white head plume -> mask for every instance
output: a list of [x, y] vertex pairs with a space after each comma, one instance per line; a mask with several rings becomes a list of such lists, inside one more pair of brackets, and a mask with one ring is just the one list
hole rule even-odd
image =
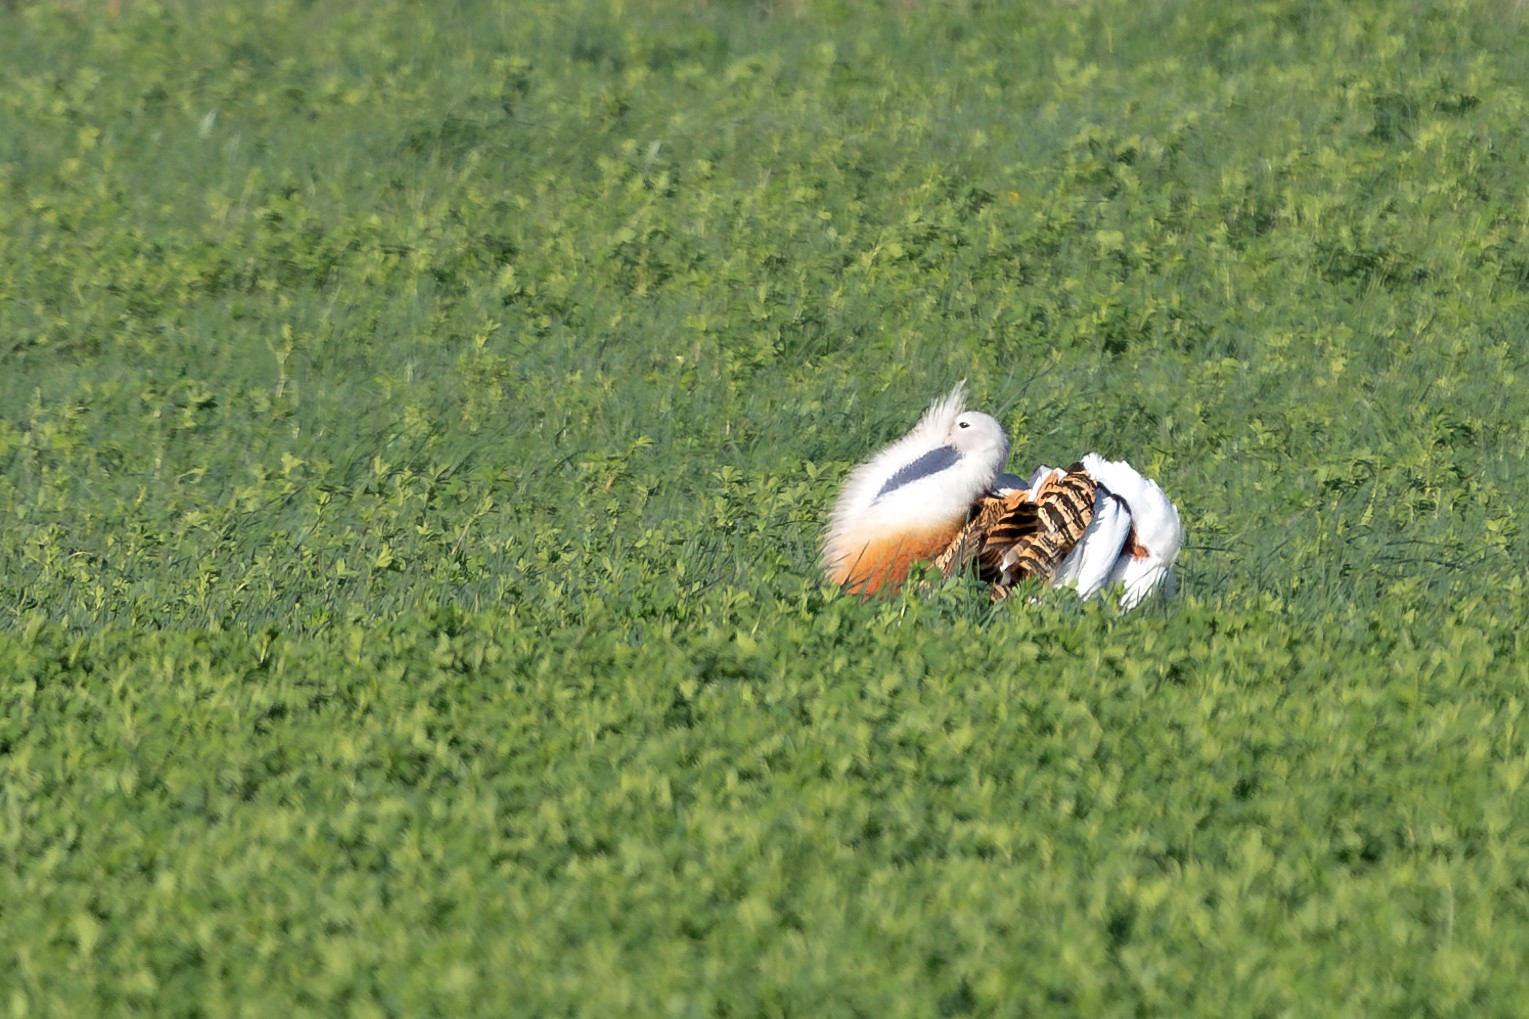
[[903, 533], [925, 533], [941, 527], [959, 528], [976, 498], [990, 489], [1008, 457], [1009, 441], [1000, 423], [989, 415], [964, 410], [964, 383], [959, 384], [944, 398], [933, 403], [909, 434], [888, 446], [850, 473], [836, 502], [824, 542], [823, 563], [830, 571], [860, 554], [869, 544]]

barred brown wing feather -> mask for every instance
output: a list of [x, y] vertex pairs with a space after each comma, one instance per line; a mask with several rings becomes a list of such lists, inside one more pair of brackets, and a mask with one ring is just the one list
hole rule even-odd
[[1067, 472], [1039, 484], [1034, 490], [1017, 490], [1004, 496], [984, 496], [974, 505], [968, 523], [935, 562], [946, 576], [966, 568], [975, 560], [980, 578], [995, 585], [996, 598], [1018, 581], [1030, 577], [1051, 579], [1060, 563], [1075, 546], [1093, 519], [1096, 484], [1080, 463], [1072, 465]]
[[965, 569], [975, 560], [984, 579], [998, 570], [998, 563], [1004, 553], [1016, 543], [1026, 539], [1039, 526], [1035, 505], [1025, 490], [1018, 490], [1003, 496], [983, 496], [975, 503], [964, 528], [936, 560], [935, 565], [947, 576]]
[[995, 500], [991, 507], [978, 556], [979, 575], [984, 581], [1005, 585], [1012, 584], [1014, 578], [1006, 575], [1012, 572], [1012, 558], [1016, 550], [1030, 547], [1043, 535], [1042, 506], [1031, 499], [1029, 492], [1017, 492], [1002, 500]]
[[993, 580], [1001, 584], [1027, 577], [1052, 578], [1057, 567], [1077, 543], [1093, 518], [1096, 484], [1080, 464], [1074, 464], [1066, 473], [1052, 482], [1041, 485], [1032, 495], [1035, 509], [1036, 527], [1029, 539], [1012, 544], [999, 563], [1000, 575]]
[[965, 568], [972, 558], [968, 550], [975, 551], [976, 541], [974, 530], [974, 521], [968, 521], [961, 531], [935, 560], [934, 565], [947, 577]]

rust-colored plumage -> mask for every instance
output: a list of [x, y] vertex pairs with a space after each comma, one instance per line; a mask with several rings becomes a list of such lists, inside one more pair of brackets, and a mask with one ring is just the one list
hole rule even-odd
[[1065, 472], [1056, 472], [1029, 491], [1024, 489], [979, 498], [964, 529], [936, 559], [936, 564], [947, 576], [964, 568], [975, 559], [981, 579], [994, 585], [994, 599], [1004, 597], [1016, 582], [1028, 578], [1051, 580], [1061, 562], [1077, 544], [1093, 519], [1097, 484], [1081, 463], [1075, 463]]
[[855, 558], [839, 564], [829, 574], [829, 579], [852, 593], [866, 595], [895, 590], [904, 582], [913, 564], [932, 561], [951, 544], [951, 529], [941, 528], [911, 534], [897, 535], [867, 543]]

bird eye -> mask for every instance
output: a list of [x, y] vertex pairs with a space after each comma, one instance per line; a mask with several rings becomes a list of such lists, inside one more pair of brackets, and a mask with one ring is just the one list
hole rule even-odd
[[958, 422], [959, 427], [964, 429], [970, 427], [970, 422], [964, 421]]

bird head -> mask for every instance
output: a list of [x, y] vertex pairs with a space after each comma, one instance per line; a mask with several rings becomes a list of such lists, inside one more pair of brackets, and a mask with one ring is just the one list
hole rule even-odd
[[965, 410], [954, 419], [946, 436], [945, 444], [957, 451], [961, 459], [984, 465], [991, 464], [995, 475], [1007, 461], [1010, 447], [1008, 438], [1001, 424], [993, 417], [984, 413]]
[[986, 414], [964, 409], [963, 384], [958, 384], [946, 397], [932, 404], [908, 435], [887, 446], [850, 474], [835, 505], [829, 535], [830, 556], [842, 543], [860, 540], [846, 536], [866, 530], [906, 529], [916, 530], [959, 525], [976, 499], [990, 489], [1009, 456], [1009, 441], [999, 421]]

